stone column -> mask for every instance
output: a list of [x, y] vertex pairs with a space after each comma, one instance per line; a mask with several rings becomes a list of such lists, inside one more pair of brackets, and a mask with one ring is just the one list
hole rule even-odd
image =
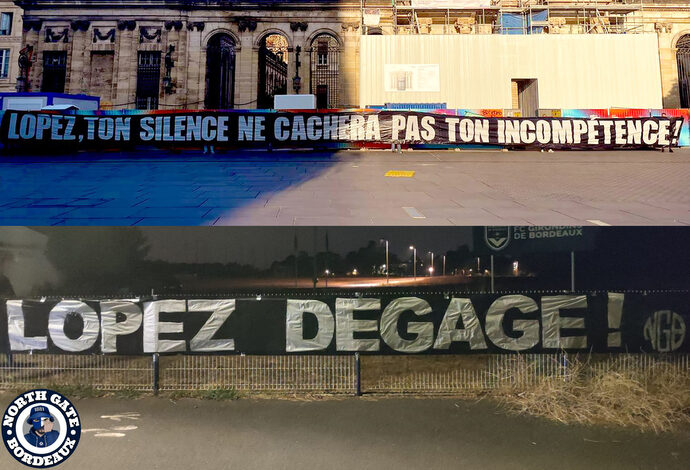
[[116, 109], [131, 109], [135, 107], [136, 82], [137, 72], [138, 32], [136, 27], [130, 24], [125, 27], [119, 26], [116, 32], [117, 43], [115, 52], [116, 56], [115, 58], [116, 64], [114, 68], [115, 79], [114, 94], [114, 105], [119, 105]]
[[360, 44], [360, 40], [359, 22], [346, 22], [342, 24], [342, 36], [343, 46], [340, 53], [339, 71], [340, 101], [339, 106], [344, 107], [360, 107], [365, 106], [368, 104], [359, 102], [359, 78], [360, 56], [359, 52]]
[[258, 90], [258, 58], [259, 48], [254, 45], [255, 34], [251, 32], [247, 31], [240, 34], [241, 50], [237, 51], [236, 59], [235, 92], [235, 108], [256, 109], [257, 105], [256, 101]]
[[206, 55], [202, 43], [202, 32], [205, 28], [204, 23], [188, 21], [185, 28], [186, 42], [186, 99], [185, 104], [187, 108], [194, 109], [204, 108], [205, 82], [205, 61]]
[[28, 90], [33, 92], [40, 91], [40, 77], [42, 73], [42, 62], [39, 62], [38, 58], [39, 48], [39, 40], [41, 28], [39, 23], [28, 23], [25, 19], [22, 42], [22, 48], [28, 46], [32, 46], [33, 50], [31, 67], [29, 71], [28, 82]]
[[90, 27], [70, 27], [68, 34], [70, 35], [70, 46], [68, 50], [67, 69], [65, 83], [65, 92], [72, 94], [88, 94], [90, 82], [90, 57], [87, 57], [87, 38], [89, 34], [94, 34]]
[[678, 79], [677, 60], [676, 56], [677, 52], [676, 48], [672, 47], [673, 33], [658, 33], [659, 54], [663, 108], [680, 108], [680, 97]]
[[[175, 62], [172, 74], [173, 82], [175, 86], [175, 103], [180, 107], [188, 108], [187, 103], [187, 79], [186, 72], [188, 68], [188, 61], [187, 32], [186, 25], [185, 25], [176, 33], [177, 39], [175, 45], [176, 50], [172, 57]], [[192, 105], [192, 108], [197, 108], [199, 105]]]
[[[298, 93], [301, 94], [309, 94], [309, 58], [307, 38], [308, 23], [304, 22], [300, 22], [296, 25], [297, 29], [293, 34], [293, 42], [295, 51], [298, 45], [301, 49], [300, 54], [300, 62], [299, 75], [301, 78], [301, 87]], [[288, 94], [292, 94], [295, 93], [292, 81], [296, 74], [296, 55], [293, 51], [292, 60], [292, 68], [288, 70]], [[291, 23], [291, 30], [293, 26]]]

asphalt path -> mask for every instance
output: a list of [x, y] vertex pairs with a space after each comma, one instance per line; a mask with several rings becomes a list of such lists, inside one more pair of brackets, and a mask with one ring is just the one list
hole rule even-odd
[[[656, 151], [567, 151], [548, 153], [525, 151], [371, 151], [313, 152], [309, 151], [237, 151], [206, 156], [199, 152], [142, 151], [126, 153], [81, 153], [59, 156], [0, 156], [0, 225], [593, 225], [689, 225], [690, 217], [690, 149], [677, 149], [673, 154]], [[385, 176], [390, 170], [410, 172], [408, 177]]]
[[[686, 470], [690, 461], [690, 429], [673, 434], [657, 435], [622, 429], [564, 425], [537, 418], [507, 415], [488, 400], [477, 402], [456, 399], [372, 398], [353, 398], [314, 400], [247, 399], [234, 401], [170, 400], [165, 398], [123, 399], [86, 399], [74, 401], [83, 422], [82, 438], [75, 453], [59, 469], [164, 469], [168, 470], [207, 469], [405, 469], [586, 470], [599, 469], [622, 470], [641, 469]], [[26, 469], [0, 448], [0, 469]], [[3, 393], [0, 400], [3, 410], [13, 397]]]

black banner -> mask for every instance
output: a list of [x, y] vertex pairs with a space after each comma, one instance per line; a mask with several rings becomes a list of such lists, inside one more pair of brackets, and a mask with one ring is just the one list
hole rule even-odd
[[226, 112], [187, 111], [183, 112], [80, 112], [76, 114], [49, 112], [5, 111], [0, 124], [0, 137], [5, 145], [15, 148], [28, 148], [47, 151], [76, 148], [123, 148], [139, 145], [175, 147], [212, 145], [223, 147], [316, 147], [327, 144], [344, 143], [367, 145], [400, 143], [407, 144], [485, 145], [519, 147], [584, 149], [607, 148], [636, 148], [677, 146], [683, 121], [682, 117], [619, 118], [576, 119], [572, 118], [483, 118], [412, 112], [378, 111], [346, 112], [256, 112], [248, 111]]
[[360, 298], [317, 293], [307, 298], [175, 299], [153, 300], [126, 299], [114, 300], [64, 300], [58, 301], [10, 300], [0, 303], [0, 313], [6, 320], [1, 323], [0, 342], [5, 350], [62, 353], [146, 354], [154, 353], [341, 354], [356, 352], [376, 354], [447, 354], [576, 351], [609, 352], [690, 352], [686, 332], [690, 314], [687, 293], [504, 294], [448, 295], [429, 293], [402, 297], [365, 291]]

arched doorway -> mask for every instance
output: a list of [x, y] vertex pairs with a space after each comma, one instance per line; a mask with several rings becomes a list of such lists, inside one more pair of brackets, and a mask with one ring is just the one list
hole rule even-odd
[[235, 43], [232, 37], [224, 33], [220, 33], [213, 36], [208, 42], [206, 54], [207, 59], [206, 66], [206, 86], [205, 107], [208, 109], [230, 109], [234, 107], [235, 52]]
[[677, 51], [678, 81], [680, 100], [680, 108], [690, 108], [690, 35], [684, 35], [679, 40], [676, 47]]
[[311, 46], [310, 63], [310, 92], [316, 96], [317, 108], [337, 108], [339, 104], [338, 82], [339, 72], [339, 45], [337, 40], [332, 36], [328, 34], [321, 34], [313, 39]]
[[268, 109], [273, 108], [274, 104], [273, 99], [275, 95], [283, 94], [287, 94], [287, 83], [288, 43], [286, 38], [279, 34], [267, 34], [261, 41], [259, 49], [259, 58], [257, 108], [262, 109]]

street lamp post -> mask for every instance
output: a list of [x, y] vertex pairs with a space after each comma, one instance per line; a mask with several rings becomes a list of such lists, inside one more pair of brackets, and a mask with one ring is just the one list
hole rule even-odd
[[413, 250], [413, 270], [414, 280], [416, 280], [416, 247], [412, 246], [409, 246], [410, 250]]
[[431, 263], [430, 262], [430, 267], [431, 269], [429, 270], [430, 276], [433, 276], [434, 258], [434, 253], [430, 251], [429, 251]]
[[390, 264], [388, 264], [388, 240], [386, 240], [386, 284], [390, 284]]
[[385, 260], [386, 280], [386, 284], [389, 284], [389, 241], [386, 239], [384, 239], [385, 245]]
[[327, 268], [325, 271], [325, 286], [327, 289], [328, 285], [328, 279], [330, 272]]
[[446, 273], [446, 255], [443, 255], [443, 266], [442, 273], [444, 277]]

